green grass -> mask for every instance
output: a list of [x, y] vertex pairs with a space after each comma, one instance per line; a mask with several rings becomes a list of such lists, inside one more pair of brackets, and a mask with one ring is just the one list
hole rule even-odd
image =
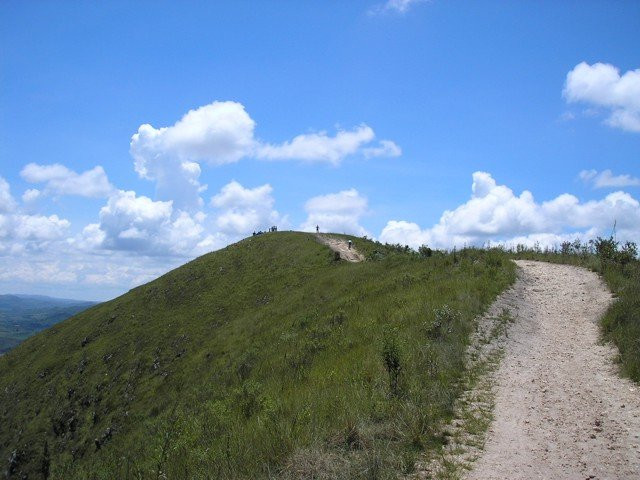
[[417, 454], [442, 444], [439, 426], [450, 418], [455, 400], [463, 390], [464, 354], [475, 319], [515, 277], [515, 267], [503, 252], [468, 249], [449, 255], [436, 252], [427, 259], [409, 251], [348, 236], [369, 260], [358, 264], [335, 261], [332, 252], [308, 234], [282, 232], [253, 237], [197, 259], [110, 302], [103, 303], [34, 336], [0, 358], [0, 457], [13, 478], [100, 479], [125, 478], [395, 478], [399, 473], [411, 471]]
[[633, 252], [635, 244], [620, 245], [611, 238], [581, 245], [578, 241], [571, 245], [566, 243], [561, 250], [520, 249], [514, 257], [575, 265], [588, 268], [600, 274], [616, 298], [616, 300], [601, 320], [601, 330], [604, 341], [612, 341], [617, 347], [619, 354], [618, 359], [621, 373], [640, 383], [640, 262], [634, 253], [629, 256], [629, 251], [624, 249], [631, 245]]

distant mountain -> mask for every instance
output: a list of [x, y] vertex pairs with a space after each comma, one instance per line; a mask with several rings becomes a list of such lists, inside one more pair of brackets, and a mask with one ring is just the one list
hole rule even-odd
[[17, 345], [29, 336], [70, 317], [96, 304], [95, 302], [55, 298], [39, 295], [21, 295], [9, 294], [0, 296], [0, 354], [4, 353]]

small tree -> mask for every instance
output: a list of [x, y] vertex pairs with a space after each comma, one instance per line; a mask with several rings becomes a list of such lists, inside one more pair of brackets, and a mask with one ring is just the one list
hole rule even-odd
[[617, 251], [617, 260], [621, 265], [625, 265], [636, 259], [638, 254], [637, 245], [633, 242], [627, 241], [622, 247], [618, 253]]
[[607, 239], [599, 237], [594, 241], [595, 251], [599, 258], [601, 263], [601, 267], [604, 268], [614, 262], [615, 262], [617, 254], [618, 243], [612, 236]]
[[389, 376], [390, 390], [393, 396], [398, 396], [400, 392], [400, 387], [399, 382], [402, 369], [401, 352], [400, 347], [395, 332], [391, 332], [387, 331], [383, 338], [382, 359]]

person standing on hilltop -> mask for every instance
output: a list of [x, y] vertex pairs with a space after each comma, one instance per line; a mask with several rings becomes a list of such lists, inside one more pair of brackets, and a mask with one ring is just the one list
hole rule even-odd
[[351, 250], [352, 246], [352, 240], [348, 240], [348, 249]]
[[316, 233], [319, 233], [319, 227], [320, 226], [316, 225]]

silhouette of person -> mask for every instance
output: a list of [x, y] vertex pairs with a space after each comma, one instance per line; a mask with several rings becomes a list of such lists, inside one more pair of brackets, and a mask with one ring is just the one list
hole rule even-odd
[[316, 233], [319, 233], [319, 227], [320, 226], [316, 225]]
[[350, 250], [352, 246], [352, 241], [350, 240], [348, 240], [348, 249]]

